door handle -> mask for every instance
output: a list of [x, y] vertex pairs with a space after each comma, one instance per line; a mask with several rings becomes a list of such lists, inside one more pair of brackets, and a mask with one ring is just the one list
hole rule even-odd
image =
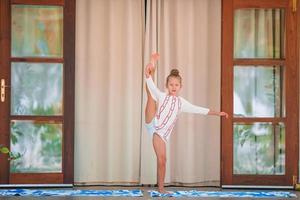
[[6, 92], [6, 87], [10, 87], [6, 85], [5, 84], [5, 79], [1, 79], [1, 87], [0, 92], [1, 98], [1, 102], [5, 102]]
[[296, 12], [297, 10], [297, 0], [292, 0], [292, 12]]

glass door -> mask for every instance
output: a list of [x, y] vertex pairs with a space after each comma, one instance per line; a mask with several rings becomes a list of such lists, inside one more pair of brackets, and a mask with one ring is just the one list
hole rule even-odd
[[297, 30], [296, 26], [297, 12], [295, 1], [281, 0], [277, 1], [267, 0], [255, 1], [241, 0], [224, 0], [223, 7], [223, 20], [222, 85], [222, 110], [231, 112], [231, 120], [222, 120], [222, 185], [283, 186], [293, 186], [298, 174], [297, 170], [298, 162], [298, 95], [298, 77]]
[[[74, 44], [75, 36], [74, 29], [75, 1], [68, 1], [58, 0], [52, 1], [6, 0], [1, 2], [1, 23], [1, 34], [7, 36], [1, 40], [1, 60], [5, 60], [1, 65], [1, 80], [4, 88], [1, 92], [1, 107], [5, 110], [1, 115], [5, 120], [1, 126], [6, 127], [1, 130], [2, 135], [0, 142], [9, 146], [11, 151], [22, 154], [19, 159], [9, 161], [5, 158], [0, 160], [1, 164], [7, 166], [1, 171], [0, 182], [6, 184], [52, 184], [73, 183], [73, 153], [74, 107]], [[67, 38], [64, 33], [68, 33]]]

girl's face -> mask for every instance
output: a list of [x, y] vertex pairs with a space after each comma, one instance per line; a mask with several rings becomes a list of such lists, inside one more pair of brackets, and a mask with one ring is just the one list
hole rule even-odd
[[167, 84], [167, 88], [170, 96], [171, 95], [177, 96], [177, 95], [181, 88], [181, 86], [179, 78], [174, 77], [170, 77], [168, 82]]

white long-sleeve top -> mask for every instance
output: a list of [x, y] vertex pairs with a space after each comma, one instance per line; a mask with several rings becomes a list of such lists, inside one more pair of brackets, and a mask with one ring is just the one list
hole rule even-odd
[[177, 119], [178, 114], [182, 112], [195, 113], [206, 115], [208, 114], [209, 110], [208, 108], [200, 107], [192, 104], [183, 98], [179, 96], [174, 96], [160, 91], [155, 85], [151, 76], [148, 77], [150, 78], [146, 78], [146, 83], [152, 97], [158, 104], [158, 108], [156, 112], [156, 115], [154, 119], [154, 123], [156, 132], [165, 142], [167, 142], [174, 127]]

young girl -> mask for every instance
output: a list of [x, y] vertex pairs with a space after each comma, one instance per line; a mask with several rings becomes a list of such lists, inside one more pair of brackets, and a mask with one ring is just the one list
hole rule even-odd
[[228, 119], [228, 114], [224, 112], [220, 112], [212, 111], [210, 109], [197, 106], [193, 105], [183, 98], [178, 95], [182, 85], [182, 79], [177, 69], [172, 69], [170, 73], [167, 78], [166, 83], [167, 93], [161, 92], [155, 85], [152, 78], [155, 70], [154, 63], [159, 59], [159, 54], [155, 53], [151, 55], [151, 62], [147, 65], [145, 70], [146, 80], [147, 102], [145, 111], [145, 115], [146, 127], [148, 132], [153, 135], [153, 145], [157, 159], [157, 177], [158, 191], [161, 193], [167, 193], [164, 189], [164, 183], [166, 164], [166, 144], [165, 144], [168, 140], [175, 125], [177, 118], [178, 114], [182, 112], [197, 113], [207, 115], [211, 115], [224, 116]]

